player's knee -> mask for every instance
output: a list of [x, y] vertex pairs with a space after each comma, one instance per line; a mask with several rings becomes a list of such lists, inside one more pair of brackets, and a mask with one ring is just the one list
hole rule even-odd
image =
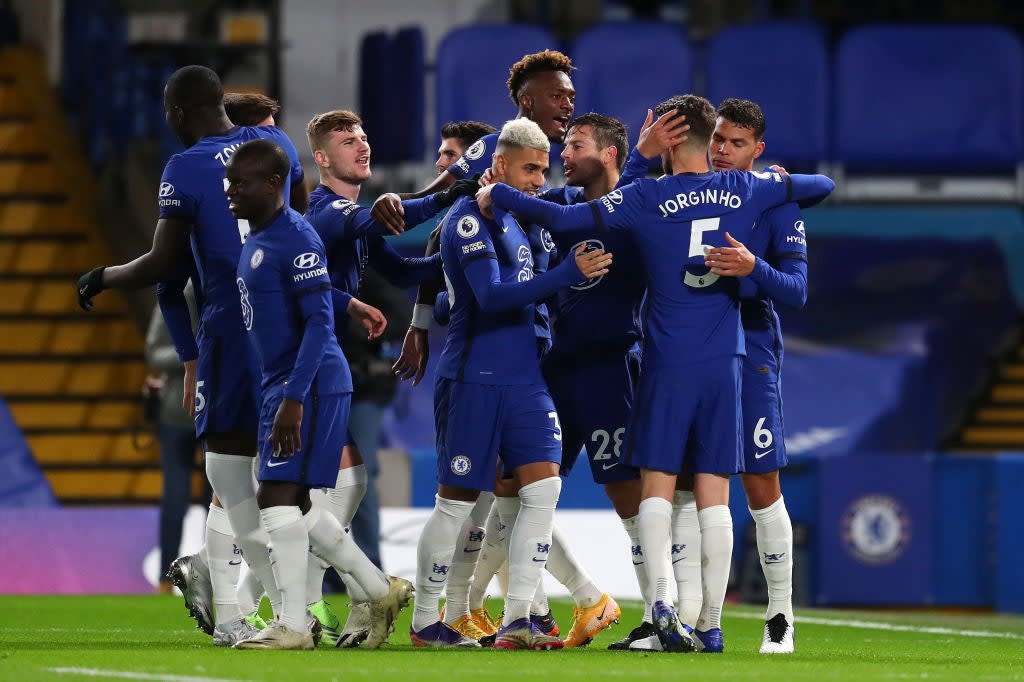
[[742, 481], [749, 507], [755, 510], [764, 509], [775, 503], [781, 496], [781, 489], [779, 476], [777, 471], [764, 474], [743, 474]]
[[605, 485], [605, 492], [618, 516], [623, 519], [634, 518], [639, 512], [639, 505], [641, 497], [640, 480], [635, 480], [610, 483]]
[[519, 489], [519, 497], [523, 507], [547, 509], [554, 509], [560, 496], [561, 486], [561, 479], [557, 476], [551, 476], [523, 486]]

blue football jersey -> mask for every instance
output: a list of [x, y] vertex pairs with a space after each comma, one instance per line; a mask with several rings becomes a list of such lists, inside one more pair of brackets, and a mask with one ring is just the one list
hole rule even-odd
[[243, 323], [260, 361], [263, 390], [284, 383], [284, 396], [302, 401], [311, 389], [320, 394], [352, 392], [352, 381], [348, 365], [335, 336], [331, 287], [323, 245], [312, 226], [297, 212], [285, 207], [268, 227], [250, 235], [244, 244], [237, 268], [236, 295], [240, 297]]
[[[370, 264], [392, 283], [403, 288], [417, 284], [437, 274], [440, 269], [440, 258], [404, 258], [383, 239], [384, 226], [372, 218], [371, 210], [336, 194], [324, 185], [318, 185], [310, 194], [310, 204], [305, 216], [323, 241], [331, 280], [335, 288], [354, 296], [358, 295], [359, 283], [366, 266]], [[434, 216], [440, 210], [436, 205], [436, 199], [433, 195], [425, 198], [403, 201], [406, 224], [410, 229]]]
[[448, 167], [447, 172], [459, 179], [470, 177], [478, 173], [482, 174], [487, 169], [491, 167], [494, 153], [500, 133], [496, 132], [484, 136], [472, 144], [455, 163]]
[[[553, 355], [570, 362], [588, 351], [613, 346], [623, 352], [640, 339], [639, 307], [646, 285], [644, 278], [640, 275], [642, 266], [640, 255], [630, 235], [622, 231], [597, 230], [596, 225], [585, 229], [555, 232], [552, 236], [559, 258], [573, 258], [577, 249], [582, 245], [589, 251], [599, 247], [613, 254], [614, 262], [608, 274], [562, 290], [557, 295], [557, 315], [555, 319]], [[571, 205], [586, 202], [581, 188], [568, 186], [543, 193], [540, 198], [562, 205]]]
[[535, 278], [533, 253], [527, 233], [511, 215], [499, 214], [499, 222], [483, 217], [473, 199], [462, 198], [451, 208], [441, 232], [441, 252], [451, 312], [448, 332], [437, 370], [438, 376], [473, 383], [500, 384], [525, 384], [542, 383], [536, 325], [536, 303], [553, 294], [561, 287], [577, 283], [581, 278], [573, 260]]
[[[748, 361], [777, 370], [781, 363], [783, 352], [783, 342], [780, 322], [771, 297], [747, 277], [740, 284], [742, 323], [749, 357]], [[766, 211], [756, 225], [746, 246], [756, 256], [764, 260], [775, 268], [785, 259], [807, 260], [807, 250], [805, 224], [799, 206], [794, 203], [789, 203]]]
[[185, 151], [175, 155], [167, 162], [160, 183], [158, 200], [160, 217], [181, 219], [191, 224], [191, 244], [198, 280], [195, 284], [202, 301], [200, 315], [206, 334], [217, 335], [241, 332], [241, 314], [235, 282], [235, 274], [243, 244], [249, 233], [248, 221], [236, 219], [228, 208], [228, 201], [224, 193], [226, 187], [225, 166], [231, 155], [243, 144], [254, 139], [269, 139], [282, 147], [292, 160], [289, 181], [285, 183], [285, 201], [287, 205], [291, 185], [302, 180], [302, 167], [293, 144], [282, 130], [274, 126], [255, 127], [234, 127], [223, 134], [203, 138]]
[[737, 280], [713, 275], [704, 264], [706, 249], [726, 245], [725, 232], [742, 242], [747, 241], [762, 211], [787, 202], [830, 193], [835, 184], [826, 177], [732, 171], [724, 173], [679, 174], [654, 180], [642, 179], [588, 203], [564, 207], [526, 196], [505, 185], [496, 185], [492, 195], [495, 205], [548, 226], [552, 233], [587, 228], [628, 231], [637, 247], [646, 271], [647, 295], [644, 308], [644, 362], [650, 366], [682, 366], [719, 356], [743, 354], [746, 350], [740, 322]]

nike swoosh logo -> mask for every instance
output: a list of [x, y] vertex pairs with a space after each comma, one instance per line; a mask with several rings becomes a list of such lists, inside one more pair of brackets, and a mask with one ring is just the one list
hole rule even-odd
[[633, 565], [636, 566], [642, 565], [646, 562], [633, 562]]
[[445, 582], [445, 579], [435, 579], [431, 577], [427, 577], [430, 582], [439, 583], [441, 583]]
[[88, 288], [87, 286], [84, 286], [78, 290], [80, 295], [84, 295], [86, 292]]
[[766, 456], [775, 450], [774, 449], [774, 448], [771, 449], [761, 453], [755, 453], [754, 457], [757, 461], [758, 460]]
[[229, 561], [228, 564], [233, 566], [235, 565], [239, 565], [241, 564], [241, 560], [237, 560], [233, 561]]
[[542, 563], [546, 561], [546, 559], [540, 559], [534, 558], [532, 559], [534, 562], [538, 562]]
[[290, 461], [288, 460], [283, 460], [285, 461], [273, 462], [268, 462], [267, 467], [271, 468], [283, 465], [288, 463]]
[[601, 612], [598, 616], [597, 619], [598, 621], [602, 620], [604, 616], [607, 609], [607, 604], [606, 602]]
[[686, 559], [686, 557], [682, 557], [680, 558], [672, 561], [672, 563], [673, 565], [681, 561]]
[[464, 553], [472, 553], [479, 552], [481, 548], [473, 549], [467, 549], [463, 548]]
[[617, 466], [618, 462], [608, 465], [604, 465], [602, 466], [603, 470], [608, 470], [613, 467]]

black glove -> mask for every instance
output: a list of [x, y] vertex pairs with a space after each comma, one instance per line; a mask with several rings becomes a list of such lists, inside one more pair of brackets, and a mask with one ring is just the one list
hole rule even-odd
[[435, 200], [438, 206], [442, 208], [448, 207], [455, 203], [457, 199], [463, 196], [474, 196], [480, 188], [479, 182], [481, 175], [477, 174], [472, 177], [458, 180], [450, 187], [440, 191], [435, 194]]
[[79, 278], [77, 283], [78, 301], [80, 306], [83, 310], [88, 311], [92, 309], [93, 305], [92, 299], [104, 289], [102, 281], [105, 267], [99, 267], [92, 270]]

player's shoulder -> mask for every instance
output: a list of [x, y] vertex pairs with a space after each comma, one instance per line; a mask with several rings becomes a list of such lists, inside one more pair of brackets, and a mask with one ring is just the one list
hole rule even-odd
[[297, 152], [292, 141], [286, 132], [277, 126], [255, 126], [246, 128], [247, 134], [257, 138], [267, 139], [275, 142], [282, 146], [291, 156], [293, 152]]
[[313, 223], [315, 219], [345, 218], [360, 208], [359, 204], [337, 194], [323, 185], [319, 185], [309, 194], [309, 207], [306, 215]]
[[471, 197], [461, 197], [452, 207], [445, 219], [442, 228], [441, 235], [442, 243], [451, 242], [455, 240], [474, 240], [489, 235], [489, 225], [492, 221], [483, 216], [475, 199]]
[[479, 139], [467, 148], [460, 159], [454, 164], [463, 174], [468, 174], [472, 168], [490, 157], [496, 147], [499, 136], [499, 133], [495, 132], [484, 136]]

